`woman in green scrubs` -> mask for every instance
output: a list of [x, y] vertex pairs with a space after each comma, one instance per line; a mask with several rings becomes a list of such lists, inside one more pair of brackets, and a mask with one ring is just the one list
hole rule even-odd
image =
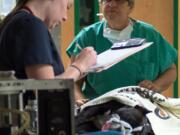
[[137, 85], [150, 89], [160, 91], [164, 91], [175, 81], [176, 77], [176, 67], [174, 63], [177, 58], [177, 52], [152, 25], [146, 23], [141, 21], [130, 18], [129, 15], [132, 11], [134, 6], [134, 0], [101, 0], [102, 8], [104, 19], [81, 30], [81, 31], [70, 45], [67, 50], [67, 54], [70, 56], [79, 53], [80, 51], [75, 44], [77, 43], [83, 48], [90, 46], [94, 47], [98, 54], [110, 48], [114, 43], [124, 39], [135, 38], [145, 38], [147, 42], [155, 42], [151, 46], [131, 56], [107, 70], [97, 73], [91, 73], [84, 79], [83, 84], [80, 88], [80, 90], [76, 89], [76, 99], [82, 103], [84, 98], [95, 98], [113, 89], [126, 86]]

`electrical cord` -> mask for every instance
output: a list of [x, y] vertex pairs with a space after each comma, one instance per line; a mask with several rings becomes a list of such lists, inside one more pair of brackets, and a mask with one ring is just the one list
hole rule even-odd
[[15, 131], [10, 135], [18, 135], [22, 133], [23, 131], [29, 127], [30, 119], [30, 117], [28, 113], [26, 112], [21, 111], [14, 109], [12, 109], [0, 108], [0, 112], [5, 113], [12, 113], [16, 114], [21, 115], [21, 116], [24, 121], [24, 122], [21, 128], [20, 128], [16, 131]]

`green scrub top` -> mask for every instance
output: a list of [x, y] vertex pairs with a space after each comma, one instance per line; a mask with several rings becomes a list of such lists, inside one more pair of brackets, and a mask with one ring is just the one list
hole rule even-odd
[[[154, 81], [160, 74], [166, 70], [174, 63], [177, 58], [177, 52], [162, 36], [152, 25], [145, 23], [141, 21], [135, 21], [133, 25], [133, 30], [131, 34], [131, 38], [145, 38], [147, 42], [154, 42], [154, 44], [147, 48], [129, 57], [108, 69], [98, 73], [89, 73], [86, 78], [85, 82], [82, 88], [83, 94], [88, 98], [92, 99], [97, 97], [103, 94], [116, 88], [127, 86], [137, 85], [143, 80], [149, 80]], [[112, 44], [108, 39], [103, 36], [103, 32], [106, 22], [101, 20], [100, 22], [96, 23], [81, 30], [81, 32], [76, 36], [74, 40], [67, 49], [67, 53], [70, 57], [72, 55], [76, 55], [81, 51], [74, 45], [78, 42], [81, 47], [84, 48], [88, 46], [92, 46], [96, 50], [98, 54], [105, 51], [110, 48], [111, 48]]]

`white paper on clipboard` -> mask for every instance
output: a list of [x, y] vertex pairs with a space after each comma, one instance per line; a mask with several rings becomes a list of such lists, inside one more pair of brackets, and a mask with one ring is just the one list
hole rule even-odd
[[120, 49], [115, 50], [109, 49], [108, 50], [104, 52], [99, 54], [97, 57], [97, 61], [96, 65], [92, 66], [89, 71], [90, 72], [99, 72], [103, 70], [105, 70], [109, 68], [123, 60], [132, 55], [148, 47], [154, 43], [152, 42], [147, 42], [142, 45], [137, 47], [128, 48]]

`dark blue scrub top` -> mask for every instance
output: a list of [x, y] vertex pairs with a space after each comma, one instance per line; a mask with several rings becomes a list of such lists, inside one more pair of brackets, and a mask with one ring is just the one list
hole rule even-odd
[[1, 30], [0, 35], [0, 70], [14, 70], [16, 73], [16, 77], [20, 79], [26, 79], [27, 77], [26, 73], [25, 72], [25, 67], [38, 64], [49, 64], [53, 66], [54, 71], [55, 75], [61, 74], [64, 70], [60, 56], [57, 51], [52, 39], [46, 26], [42, 21], [31, 14], [30, 14], [25, 11], [19, 11], [17, 14], [10, 18], [10, 19], [3, 29]]

